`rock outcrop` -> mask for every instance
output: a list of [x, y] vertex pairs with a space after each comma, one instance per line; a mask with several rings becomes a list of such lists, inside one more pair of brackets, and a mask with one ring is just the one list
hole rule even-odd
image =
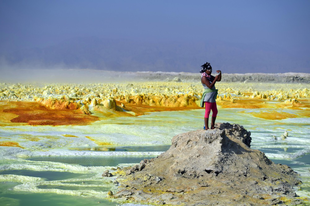
[[217, 124], [215, 129], [206, 131], [204, 130], [193, 131], [175, 136], [172, 140], [172, 144], [169, 150], [154, 159], [141, 161], [140, 165], [133, 166], [126, 171], [126, 175], [121, 176], [116, 180], [119, 185], [117, 190], [111, 198], [121, 198], [135, 202], [146, 203], [181, 205], [264, 205], [285, 204], [288, 202], [291, 204], [299, 204], [303, 202], [294, 192], [294, 187], [301, 183], [296, 172], [286, 165], [276, 164], [267, 158], [264, 153], [250, 148], [251, 139], [250, 132], [246, 131], [242, 126], [234, 124], [224, 123], [222, 124]]

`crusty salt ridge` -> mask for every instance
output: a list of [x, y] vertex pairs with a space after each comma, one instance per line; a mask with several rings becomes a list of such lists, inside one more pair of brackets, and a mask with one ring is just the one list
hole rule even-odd
[[181, 205], [255, 205], [294, 204], [300, 204], [304, 201], [296, 195], [293, 188], [299, 184], [298, 174], [288, 166], [274, 163], [267, 158], [264, 153], [250, 148], [251, 138], [250, 133], [241, 126], [236, 124], [223, 123], [217, 124], [215, 130], [199, 130], [186, 133], [175, 136], [172, 140], [172, 144], [169, 150], [154, 159], [141, 161], [140, 165], [135, 166], [126, 171], [126, 175], [121, 176], [116, 180], [119, 185], [117, 191], [114, 191], [110, 198], [121, 198], [135, 202], [146, 203]]

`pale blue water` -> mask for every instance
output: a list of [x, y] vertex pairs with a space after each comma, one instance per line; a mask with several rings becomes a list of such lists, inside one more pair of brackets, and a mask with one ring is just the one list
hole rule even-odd
[[[118, 203], [106, 201], [106, 191], [113, 190], [114, 184], [100, 175], [107, 169], [119, 166], [139, 163], [142, 159], [155, 157], [158, 153], [168, 150], [172, 137], [181, 133], [203, 128], [203, 110], [192, 110], [190, 111], [158, 112], [136, 117], [120, 117], [96, 122], [88, 126], [61, 126], [57, 127], [47, 126], [23, 126], [1, 127], [0, 131], [1, 141], [17, 141], [27, 149], [0, 147], [1, 158], [0, 163], [0, 205], [88, 205], [117, 205]], [[252, 133], [252, 148], [261, 150], [271, 159], [277, 163], [287, 164], [300, 174], [304, 183], [298, 194], [309, 197], [310, 171], [310, 118], [299, 118], [280, 120], [266, 120], [254, 117], [247, 112], [259, 111], [254, 109], [249, 110], [241, 109], [219, 109], [217, 122], [227, 122], [240, 124]], [[118, 146], [99, 146], [85, 137], [90, 137], [102, 142], [110, 142]], [[289, 134], [288, 139], [282, 140], [281, 135], [287, 130]], [[31, 141], [31, 136], [41, 139], [38, 141]], [[28, 177], [36, 177], [41, 179], [24, 180]], [[64, 137], [64, 133], [76, 136], [74, 137]], [[297, 111], [291, 110], [280, 110], [293, 113]], [[7, 174], [15, 175], [10, 179]]]

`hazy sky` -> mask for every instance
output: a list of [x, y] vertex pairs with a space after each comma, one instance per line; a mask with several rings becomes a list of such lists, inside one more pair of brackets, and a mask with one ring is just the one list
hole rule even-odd
[[[18, 65], [22, 67], [24, 63], [28, 65], [34, 62], [49, 66], [60, 64], [70, 66], [82, 65], [99, 69], [120, 70], [125, 69], [121, 62], [117, 63], [112, 61], [126, 61], [129, 70], [157, 70], [176, 71], [175, 62], [182, 62], [186, 67], [178, 67], [183, 71], [198, 71], [200, 65], [207, 61], [219, 68], [233, 72], [310, 72], [310, 0], [219, 0], [215, 1], [201, 0], [186, 1], [182, 0], [61, 0], [0, 0], [0, 52], [2, 65]], [[154, 58], [149, 68], [140, 54], [148, 52], [148, 48]], [[118, 42], [130, 42], [133, 48], [126, 45], [129, 54], [121, 54], [122, 47]], [[105, 59], [107, 52], [105, 48], [111, 50], [111, 57]], [[56, 56], [57, 50], [65, 51], [63, 55]], [[153, 45], [159, 45], [155, 53], [153, 50]], [[93, 51], [87, 43], [92, 41], [93, 46]], [[113, 42], [106, 48], [106, 41]], [[85, 53], [92, 53], [91, 57], [86, 57]], [[85, 40], [85, 46], [80, 42]], [[100, 51], [102, 55], [96, 57]], [[81, 56], [86, 58], [81, 61]]]

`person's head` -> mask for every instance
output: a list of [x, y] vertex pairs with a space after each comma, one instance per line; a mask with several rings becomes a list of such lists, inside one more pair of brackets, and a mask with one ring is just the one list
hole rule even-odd
[[202, 69], [201, 68], [200, 73], [202, 73], [206, 72], [207, 74], [211, 74], [212, 72], [212, 67], [210, 63], [208, 62], [204, 63], [206, 64], [201, 65]]

